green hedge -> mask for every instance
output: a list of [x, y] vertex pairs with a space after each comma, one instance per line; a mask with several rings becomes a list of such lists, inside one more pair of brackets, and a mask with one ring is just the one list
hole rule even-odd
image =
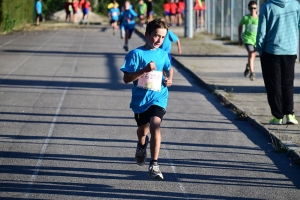
[[26, 23], [31, 23], [34, 21], [35, 13], [35, 0], [0, 0], [0, 27], [1, 31], [8, 32], [13, 30], [13, 28], [24, 25]]

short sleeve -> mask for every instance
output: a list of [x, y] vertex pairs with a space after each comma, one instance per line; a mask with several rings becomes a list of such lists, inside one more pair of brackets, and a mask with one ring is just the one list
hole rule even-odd
[[169, 71], [171, 67], [170, 58], [169, 60], [168, 54], [166, 54], [165, 59], [165, 63], [163, 69], [164, 70]]
[[178, 36], [171, 31], [169, 29], [169, 37], [171, 41], [176, 42], [178, 41]]
[[125, 56], [124, 63], [120, 69], [121, 71], [131, 73], [131, 72], [135, 72], [138, 68], [139, 64], [139, 61], [137, 53], [133, 51], [130, 52]]
[[239, 24], [240, 25], [244, 25], [245, 23], [245, 16], [243, 16]]

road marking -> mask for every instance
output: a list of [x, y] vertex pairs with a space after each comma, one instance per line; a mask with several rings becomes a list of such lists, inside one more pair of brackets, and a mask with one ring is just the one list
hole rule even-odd
[[[33, 174], [30, 179], [28, 188], [24, 198], [22, 199], [26, 199], [29, 197], [31, 188], [38, 176], [38, 175], [40, 168], [41, 165], [43, 161], [44, 155], [49, 144], [49, 142], [52, 136], [55, 125], [57, 120], [58, 114], [59, 114], [65, 97], [68, 90], [71, 79], [73, 76], [77, 63], [78, 59], [78, 55], [77, 55], [73, 65], [71, 74], [69, 76], [68, 80], [58, 105], [56, 112], [49, 129], [48, 134], [40, 153], [39, 158], [37, 163]], [[78, 51], [79, 53], [82, 49], [82, 47], [84, 43], [84, 41], [86, 37], [86, 31], [85, 33], [82, 40], [81, 45]]]
[[6, 44], [10, 44], [10, 43], [15, 41], [25, 36], [26, 35], [22, 35], [19, 37], [9, 41], [2, 45], [0, 45], [0, 48], [3, 48], [1, 47], [8, 45]]
[[[28, 60], [35, 54], [37, 53], [31, 53], [27, 58], [26, 57], [24, 61], [23, 61], [11, 71], [10, 72], [10, 73], [5, 76], [5, 77], [0, 80], [0, 84], [1, 83], [6, 79], [13, 73]], [[57, 31], [52, 37], [45, 42], [36, 50], [34, 51], [38, 51], [42, 48], [55, 37], [58, 33]]]
[[186, 191], [186, 190], [182, 183], [179, 181], [178, 176], [176, 170], [176, 166], [175, 168], [174, 164], [170, 158], [170, 155], [168, 149], [164, 146], [166, 145], [162, 144], [162, 148], [163, 148], [166, 155], [168, 161], [171, 167], [173, 173], [175, 177], [177, 184], [178, 182], [179, 187], [181, 190], [185, 198], [183, 199], [190, 199], [187, 192]]

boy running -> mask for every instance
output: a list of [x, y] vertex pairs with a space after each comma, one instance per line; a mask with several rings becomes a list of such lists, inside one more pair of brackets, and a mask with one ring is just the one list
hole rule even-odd
[[172, 58], [171, 54], [172, 42], [175, 42], [177, 44], [178, 50], [178, 54], [180, 54], [181, 56], [182, 52], [180, 42], [180, 41], [177, 35], [175, 34], [170, 30], [169, 29], [162, 45], [159, 47], [168, 53], [168, 55], [171, 65], [172, 63]]
[[[168, 27], [166, 23], [160, 19], [156, 19], [147, 24], [145, 35], [146, 40], [146, 44], [131, 51], [126, 55], [124, 63], [120, 70], [124, 73], [123, 79], [125, 83], [133, 82], [132, 95], [130, 106], [134, 113], [134, 116], [138, 126], [137, 133], [138, 141], [136, 150], [135, 159], [138, 165], [142, 165], [145, 163], [147, 156], [147, 146], [149, 142], [148, 131], [151, 135], [150, 144], [151, 159], [148, 170], [149, 176], [154, 179], [163, 179], [163, 176], [159, 168], [158, 161], [159, 154], [161, 143], [161, 139], [160, 124], [166, 112], [168, 97], [168, 87], [172, 86], [173, 73], [167, 53], [158, 47], [162, 44], [167, 33]], [[162, 75], [166, 73], [166, 78]]]
[[[238, 29], [239, 41], [240, 46], [244, 43], [246, 48], [248, 52], [248, 63], [246, 64], [246, 68], [244, 72], [244, 76], [247, 77], [250, 71], [250, 75], [249, 78], [252, 82], [253, 81], [255, 80], [254, 67], [254, 60], [256, 56], [255, 48], [256, 44], [256, 36], [258, 25], [257, 5], [256, 1], [250, 1], [248, 4], [248, 8], [250, 12], [250, 14], [244, 16], [240, 22]], [[243, 34], [241, 34], [242, 32], [243, 25], [245, 25], [245, 30]]]
[[115, 35], [115, 32], [118, 28], [118, 24], [117, 24], [119, 19], [120, 11], [117, 4], [115, 3], [113, 8], [111, 8], [108, 15], [110, 20], [110, 23], [113, 29], [113, 35]]
[[139, 25], [142, 29], [144, 27], [146, 14], [147, 12], [147, 4], [143, 2], [145, 1], [143, 0], [139, 0], [138, 6], [137, 7], [137, 11], [139, 18]]
[[122, 22], [124, 26], [125, 32], [125, 43], [123, 48], [127, 51], [128, 51], [128, 40], [130, 39], [135, 28], [135, 20], [133, 20], [137, 17], [137, 13], [133, 10], [129, 1], [126, 1], [125, 4], [125, 9], [123, 13], [122, 12], [122, 17], [123, 21]]

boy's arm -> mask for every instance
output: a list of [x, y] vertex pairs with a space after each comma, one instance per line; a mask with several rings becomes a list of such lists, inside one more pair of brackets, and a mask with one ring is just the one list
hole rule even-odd
[[156, 69], [154, 62], [150, 62], [146, 67], [138, 71], [134, 72], [124, 72], [123, 79], [123, 80], [126, 84], [132, 82], [136, 80], [143, 75], [148, 72], [152, 71]]
[[243, 26], [241, 25], [239, 25], [238, 30], [239, 46], [240, 44], [241, 46], [243, 42], [242, 41], [241, 35]]
[[166, 76], [165, 81], [166, 86], [169, 87], [172, 85], [173, 73], [173, 68], [171, 67], [169, 71], [164, 70], [164, 75]]
[[178, 52], [181, 56], [182, 52], [180, 42], [180, 40], [178, 38], [177, 44], [178, 50]]

